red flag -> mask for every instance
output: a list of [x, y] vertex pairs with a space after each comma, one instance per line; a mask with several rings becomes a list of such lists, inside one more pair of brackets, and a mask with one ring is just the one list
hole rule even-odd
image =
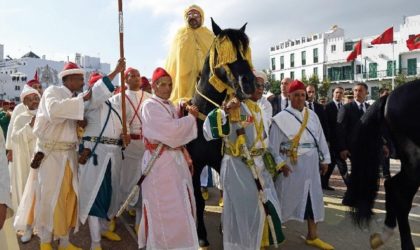
[[409, 48], [410, 52], [411, 50], [420, 49], [420, 34], [416, 34], [418, 35], [411, 36], [406, 42], [407, 46]]
[[34, 80], [39, 81], [37, 70], [36, 71], [34, 76]]
[[353, 50], [348, 56], [347, 58], [347, 62], [348, 62], [352, 61], [356, 59], [358, 55], [361, 55], [362, 51], [362, 40], [358, 41], [360, 42], [357, 42]]
[[379, 44], [384, 44], [393, 43], [393, 27], [390, 27], [379, 36], [373, 40], [371, 42], [372, 45]]

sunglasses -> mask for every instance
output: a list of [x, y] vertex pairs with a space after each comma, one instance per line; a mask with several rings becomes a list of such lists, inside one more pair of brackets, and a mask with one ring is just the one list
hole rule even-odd
[[202, 16], [198, 13], [194, 12], [191, 12], [187, 13], [188, 18], [189, 17], [192, 17], [197, 18], [195, 17], [200, 17]]

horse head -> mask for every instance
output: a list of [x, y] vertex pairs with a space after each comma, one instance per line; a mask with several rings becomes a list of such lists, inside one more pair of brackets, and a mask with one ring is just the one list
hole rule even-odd
[[209, 56], [209, 62], [212, 75], [210, 82], [220, 93], [226, 89], [228, 94], [234, 94], [241, 100], [249, 97], [255, 90], [255, 78], [252, 70], [251, 53], [249, 46], [249, 37], [245, 34], [246, 24], [240, 29], [226, 29], [222, 30], [211, 17], [213, 31], [216, 37], [210, 49]]

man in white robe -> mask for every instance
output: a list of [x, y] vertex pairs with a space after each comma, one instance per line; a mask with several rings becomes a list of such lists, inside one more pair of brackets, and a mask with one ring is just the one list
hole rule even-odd
[[78, 228], [77, 199], [78, 186], [77, 171], [78, 167], [76, 147], [78, 142], [77, 131], [77, 121], [83, 120], [84, 114], [84, 102], [90, 99], [91, 92], [77, 94], [82, 88], [84, 84], [84, 71], [72, 62], [67, 62], [58, 77], [63, 80], [63, 86], [51, 86], [46, 89], [41, 99], [34, 127], [34, 132], [37, 137], [35, 156], [42, 158], [38, 172], [39, 187], [36, 196], [35, 219], [36, 217], [35, 227], [38, 231], [41, 241], [40, 250], [51, 250], [52, 236], [60, 239], [59, 250], [74, 250], [79, 249], [69, 242], [69, 232], [72, 227]]
[[83, 225], [88, 219], [91, 239], [91, 250], [101, 250], [101, 236], [113, 241], [120, 241], [121, 239], [117, 234], [108, 230], [107, 221], [115, 216], [120, 202], [118, 195], [119, 185], [119, 172], [124, 170], [120, 168], [122, 157], [121, 147], [123, 143], [122, 138], [122, 123], [119, 106], [114, 105], [108, 100], [112, 95], [115, 88], [112, 84], [113, 78], [125, 68], [125, 61], [121, 59], [114, 70], [107, 77], [97, 73], [92, 74], [89, 81], [89, 87], [92, 92], [92, 98], [85, 104], [85, 119], [87, 122], [80, 146], [80, 152], [87, 150], [90, 152], [83, 161], [79, 161], [80, 165], [79, 170], [79, 218]]
[[[11, 139], [11, 135], [13, 130], [13, 125], [16, 118], [21, 114], [27, 111], [27, 107], [23, 102], [23, 98], [20, 98], [21, 102], [17, 105], [15, 107], [12, 113], [7, 131], [6, 142], [5, 147], [6, 145], [7, 156], [9, 163], [9, 168], [11, 176], [12, 194], [12, 203], [15, 209], [19, 204], [23, 194], [24, 186], [25, 188], [26, 179], [23, 180], [25, 182], [19, 181], [23, 179], [17, 175], [16, 171], [16, 167], [14, 167], [13, 156], [13, 149], [13, 144]], [[42, 96], [42, 85], [38, 80], [36, 76], [35, 78], [27, 82], [24, 87], [28, 86], [37, 91]]]
[[31, 160], [35, 149], [36, 137], [33, 132], [33, 128], [36, 114], [41, 96], [39, 92], [28, 85], [25, 85], [21, 93], [20, 98], [26, 106], [27, 110], [17, 116], [12, 127], [11, 139], [14, 149], [20, 154], [16, 154], [14, 158], [14, 167], [15, 175], [24, 186], [23, 195], [18, 207], [14, 222], [14, 226], [17, 231], [23, 231], [24, 234], [21, 238], [21, 242], [26, 243], [31, 239], [33, 231], [35, 197], [35, 195], [38, 184], [37, 176], [39, 171], [30, 167]]
[[[124, 159], [121, 166], [120, 177], [120, 185], [119, 187], [121, 200], [125, 201], [131, 191], [141, 176], [141, 161], [144, 151], [144, 144], [142, 140], [142, 126], [140, 118], [140, 111], [142, 103], [150, 97], [150, 94], [140, 89], [141, 83], [141, 77], [139, 72], [137, 69], [129, 67], [125, 72], [125, 77], [128, 88], [125, 92], [126, 112], [127, 122], [129, 126], [130, 136], [131, 140], [129, 145], [124, 149]], [[135, 208], [136, 213], [135, 228], [137, 231], [140, 222], [142, 210], [141, 207], [141, 198], [139, 194], [132, 204]], [[120, 93], [111, 98], [111, 102], [115, 105], [121, 105], [121, 93]]]
[[[267, 147], [265, 143], [265, 132], [262, 112], [256, 102], [258, 94], [253, 94], [252, 99], [239, 102], [235, 97], [224, 106], [226, 111], [220, 110], [212, 111], [205, 120], [203, 129], [205, 138], [209, 140], [223, 137], [225, 148], [225, 153], [221, 165], [220, 177], [223, 190], [223, 203], [224, 207], [222, 216], [223, 242], [224, 249], [237, 250], [245, 250], [264, 249], [272, 245], [281, 243], [284, 239], [281, 228], [280, 213], [280, 206], [272, 178], [268, 170], [264, 157]], [[248, 160], [244, 161], [245, 153], [243, 147], [247, 148], [251, 155], [251, 163], [247, 164]], [[220, 112], [221, 120], [211, 118], [214, 112]], [[240, 112], [240, 120], [234, 120], [232, 112]], [[238, 131], [242, 130], [244, 134], [238, 136]], [[225, 113], [231, 112], [229, 117]], [[221, 127], [222, 135], [218, 128]], [[260, 184], [256, 186], [256, 180]]]
[[334, 249], [331, 245], [319, 239], [317, 233], [317, 223], [324, 220], [324, 211], [323, 194], [320, 179], [320, 171], [325, 175], [330, 161], [330, 156], [327, 143], [318, 117], [313, 111], [305, 107], [305, 102], [306, 96], [305, 87], [302, 82], [295, 80], [289, 85], [288, 96], [291, 101], [291, 105], [273, 117], [273, 123], [270, 130], [270, 142], [269, 146], [271, 152], [278, 163], [286, 159], [286, 164], [282, 169], [283, 174], [278, 177], [275, 183], [281, 207], [281, 219], [283, 223], [290, 220], [307, 221], [308, 225], [308, 232], [305, 243], [322, 249]]
[[154, 95], [143, 103], [141, 114], [143, 133], [146, 149], [143, 158], [142, 170], [143, 172], [154, 154], [159, 154], [156, 150], [159, 144], [163, 144], [163, 149], [145, 179], [142, 185], [142, 206], [143, 212], [138, 235], [139, 248], [154, 249], [174, 249], [195, 250], [199, 249], [195, 220], [196, 210], [191, 174], [185, 156], [183, 146], [197, 137], [196, 117], [199, 110], [195, 107], [189, 108], [190, 115], [179, 118], [173, 104], [168, 101], [172, 90], [172, 80], [168, 73], [162, 68], [158, 68], [153, 72], [152, 85]]
[[256, 78], [257, 85], [257, 89], [253, 95], [252, 99], [257, 102], [257, 103], [261, 110], [264, 124], [264, 129], [267, 136], [266, 142], [268, 142], [269, 129], [271, 125], [272, 118], [273, 108], [271, 104], [263, 94], [265, 85], [266, 84], [268, 80], [267, 76], [264, 72], [260, 71], [254, 71], [254, 74]]
[[10, 180], [9, 173], [5, 151], [5, 143], [3, 134], [1, 129], [0, 131], [0, 188], [0, 238], [1, 248], [5, 250], [18, 250], [19, 248], [15, 232], [13, 229], [11, 219], [10, 219], [13, 215], [12, 204], [10, 192]]

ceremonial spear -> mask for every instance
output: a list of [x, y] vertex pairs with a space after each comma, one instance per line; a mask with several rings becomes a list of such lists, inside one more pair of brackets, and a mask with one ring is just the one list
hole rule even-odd
[[[125, 91], [125, 74], [124, 76], [125, 67], [124, 69], [121, 73], [120, 77], [121, 97], [121, 102], [122, 122], [122, 127], [123, 137], [127, 136], [126, 117], [126, 112]], [[123, 11], [122, 0], [118, 0], [119, 21], [119, 36], [120, 54], [120, 58], [124, 58], [124, 36], [123, 15]], [[123, 149], [124, 149], [126, 145], [125, 146], [123, 142]]]

